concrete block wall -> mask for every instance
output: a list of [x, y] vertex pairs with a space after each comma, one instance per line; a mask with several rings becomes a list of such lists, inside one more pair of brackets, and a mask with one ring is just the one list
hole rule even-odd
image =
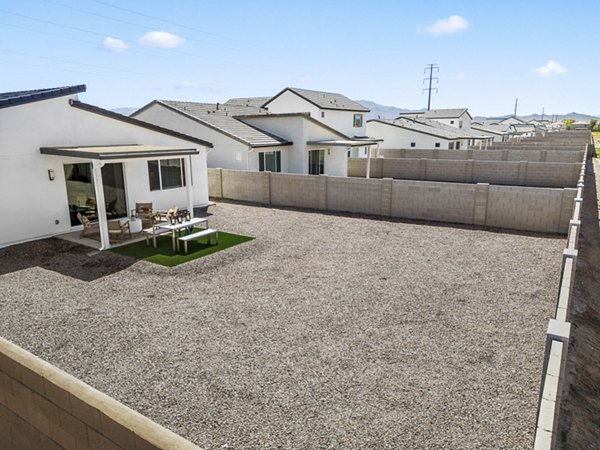
[[[576, 187], [580, 163], [560, 163], [517, 161], [446, 160], [444, 159], [382, 158], [371, 160], [370, 175], [372, 179], [381, 177], [398, 179], [468, 183], [479, 182], [496, 184], [541, 187]], [[366, 174], [367, 160], [364, 158], [351, 158], [349, 162], [349, 169], [348, 176], [360, 177]]]
[[[225, 198], [273, 205], [358, 213], [392, 217], [478, 225], [541, 232], [564, 233], [568, 231], [570, 206], [576, 194], [576, 189], [535, 188], [491, 185], [484, 183], [475, 184], [412, 180], [372, 179], [259, 172], [245, 179], [247, 183], [255, 183], [257, 187], [247, 186], [248, 191], [259, 192], [267, 187], [271, 190], [247, 201], [249, 196], [239, 190], [238, 180], [226, 170], [208, 169], [214, 171], [215, 176], [222, 175], [221, 183], [215, 182], [215, 186], [222, 185], [222, 193], [230, 193]], [[458, 171], [473, 165], [477, 161], [454, 161]], [[220, 199], [218, 189], [209, 196]], [[227, 183], [235, 183], [234, 188], [229, 187]], [[239, 193], [237, 199], [231, 193]], [[525, 163], [511, 163], [521, 166]]]
[[221, 170], [221, 194], [223, 198], [240, 200], [248, 202], [263, 203], [267, 204], [270, 203], [270, 187], [268, 184], [270, 180], [269, 172], [259, 172], [231, 170], [211, 169], [212, 171]]
[[416, 181], [394, 180], [392, 186], [392, 203], [390, 208], [392, 217], [437, 221], [454, 223], [473, 224], [476, 186], [466, 184], [431, 182]]
[[488, 204], [493, 205], [492, 209], [488, 208], [486, 216], [486, 224], [490, 226], [504, 227], [519, 230], [526, 230], [555, 233], [567, 231], [568, 219], [565, 221], [562, 215], [563, 207], [563, 202], [571, 205], [576, 194], [576, 189], [554, 189], [511, 186], [497, 186], [491, 185], [488, 192]]
[[427, 150], [405, 149], [385, 149], [380, 151], [380, 155], [387, 159], [394, 158], [417, 158], [436, 159], [459, 160], [467, 160], [471, 159], [478, 160], [503, 161], [557, 162], [573, 163], [582, 161], [585, 150], [582, 146], [578, 146], [576, 150], [563, 150], [557, 147], [559, 149], [507, 147], [490, 148], [486, 150], [471, 149], [465, 150], [451, 150], [441, 149]]
[[572, 324], [568, 320], [572, 294], [572, 289], [575, 281], [579, 236], [581, 224], [581, 214], [585, 181], [585, 170], [588, 156], [586, 150], [583, 156], [583, 160], [578, 174], [577, 189], [564, 190], [561, 208], [561, 222], [567, 222], [567, 234], [566, 245], [562, 256], [563, 260], [559, 285], [559, 290], [554, 318], [549, 320], [546, 336], [546, 342], [543, 368], [540, 388], [534, 445], [534, 450], [551, 450], [556, 448], [557, 442], [557, 431], [559, 422], [560, 408], [566, 369], [566, 363]]
[[[278, 206], [285, 206], [323, 210], [327, 209], [327, 176], [315, 176], [280, 173], [271, 173], [271, 204]], [[269, 204], [267, 201], [262, 203]], [[270, 172], [263, 172], [268, 174]]]
[[15, 450], [90, 450], [94, 449], [117, 450], [152, 450], [165, 449], [199, 450], [197, 446], [89, 386], [10, 342], [0, 338], [0, 448]]

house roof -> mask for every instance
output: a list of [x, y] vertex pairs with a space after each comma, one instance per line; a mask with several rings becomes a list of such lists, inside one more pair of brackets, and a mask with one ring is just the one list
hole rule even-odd
[[455, 108], [453, 109], [437, 109], [426, 111], [422, 111], [401, 113], [398, 117], [417, 116], [422, 116], [429, 119], [458, 118], [465, 113], [472, 118], [468, 112], [468, 108]]
[[172, 130], [165, 128], [136, 119], [130, 116], [125, 116], [99, 107], [74, 100], [70, 100], [70, 105], [76, 108], [117, 120], [141, 127], [164, 134], [169, 135], [184, 140], [196, 143], [205, 147], [212, 148], [213, 144], [207, 141], [191, 136]]
[[186, 155], [197, 154], [200, 152], [195, 148], [187, 148], [145, 145], [137, 145], [132, 145], [89, 146], [79, 147], [72, 147], [68, 146], [64, 147], [40, 147], [40, 153], [49, 155], [53, 155], [102, 160], [140, 158], [171, 156], [181, 156]]
[[451, 125], [446, 124], [433, 119], [430, 119], [422, 117], [412, 118], [410, 120], [426, 125], [443, 130], [445, 130], [456, 133], [462, 137], [460, 138], [477, 139], [485, 138], [488, 136], [484, 136], [475, 132], [473, 132], [463, 128], [457, 128]]
[[453, 130], [449, 130], [430, 126], [408, 118], [399, 118], [394, 120], [380, 119], [372, 119], [367, 121], [367, 123], [376, 122], [395, 127], [409, 130], [420, 133], [438, 137], [449, 140], [461, 139], [465, 138], [459, 131], [459, 129]]
[[74, 85], [72, 86], [38, 89], [34, 90], [0, 93], [0, 108], [15, 106], [38, 101], [44, 100], [80, 93], [86, 91], [86, 85]]
[[503, 130], [499, 128], [495, 128], [488, 126], [478, 124], [474, 125], [472, 123], [471, 128], [472, 129], [483, 132], [484, 133], [489, 133], [499, 135], [506, 135], [508, 134], [507, 129]]
[[232, 98], [226, 101], [223, 105], [239, 105], [244, 106], [255, 107], [259, 108], [271, 98], [272, 97], [250, 97]]
[[287, 87], [264, 103], [261, 107], [267, 107], [267, 105], [284, 93], [289, 91], [293, 93], [321, 109], [332, 110], [340, 110], [362, 112], [369, 112], [370, 110], [362, 105], [340, 94], [320, 91], [297, 88]]
[[240, 120], [255, 118], [267, 119], [273, 119], [289, 117], [299, 117], [311, 122], [337, 136], [340, 139], [332, 139], [313, 141], [307, 141], [308, 145], [344, 146], [367, 146], [374, 145], [384, 140], [380, 139], [376, 139], [363, 136], [359, 136], [349, 137], [335, 129], [315, 119], [308, 112], [298, 112], [296, 113], [280, 113], [253, 115], [238, 116]]
[[259, 107], [236, 104], [219, 104], [161, 100], [156, 100], [133, 113], [134, 116], [153, 105], [157, 104], [221, 133], [254, 148], [293, 145], [290, 141], [247, 124], [233, 116], [248, 114], [265, 114], [265, 110]]

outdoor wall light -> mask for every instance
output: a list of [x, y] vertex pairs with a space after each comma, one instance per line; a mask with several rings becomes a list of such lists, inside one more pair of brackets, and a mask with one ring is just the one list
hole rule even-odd
[[53, 181], [55, 178], [55, 174], [53, 169], [48, 169], [48, 176], [50, 181]]

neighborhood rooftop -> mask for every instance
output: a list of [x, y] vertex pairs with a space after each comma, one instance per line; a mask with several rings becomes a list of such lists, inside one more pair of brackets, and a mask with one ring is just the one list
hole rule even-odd
[[428, 125], [412, 119], [402, 117], [394, 120], [386, 119], [372, 119], [367, 122], [377, 122], [422, 133], [447, 139], [473, 139], [473, 133], [465, 132], [458, 128], [454, 129]]
[[468, 108], [455, 108], [453, 109], [438, 109], [426, 111], [405, 112], [400, 114], [400, 117], [411, 116], [423, 116], [427, 118], [433, 119], [452, 118], [457, 118], [466, 112], [468, 114]]
[[[159, 100], [155, 102], [175, 111], [233, 138], [254, 147], [280, 146], [291, 145], [290, 141], [247, 124], [233, 117], [237, 115], [254, 114], [266, 114], [265, 110], [259, 107], [234, 104], [223, 105], [219, 104], [177, 101]], [[133, 114], [139, 113], [143, 109]]]
[[75, 85], [73, 86], [47, 88], [32, 90], [12, 92], [0, 93], [0, 108], [14, 106], [33, 102], [41, 100], [45, 100], [58, 97], [80, 93], [86, 91], [86, 85]]
[[309, 102], [322, 109], [335, 110], [341, 110], [363, 112], [369, 112], [369, 109], [358, 103], [348, 98], [341, 94], [289, 87], [283, 90], [263, 104], [263, 107], [268, 107], [268, 104], [284, 93], [288, 91], [292, 92]]

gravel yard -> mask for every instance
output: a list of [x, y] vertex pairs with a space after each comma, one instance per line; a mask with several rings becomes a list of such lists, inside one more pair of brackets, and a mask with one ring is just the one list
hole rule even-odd
[[547, 323], [554, 311], [564, 238], [427, 224], [220, 203], [212, 209], [212, 228], [257, 237], [252, 241], [172, 269], [108, 253], [87, 256], [90, 250], [54, 238], [0, 250], [0, 335], [43, 358], [205, 448], [532, 448]]

